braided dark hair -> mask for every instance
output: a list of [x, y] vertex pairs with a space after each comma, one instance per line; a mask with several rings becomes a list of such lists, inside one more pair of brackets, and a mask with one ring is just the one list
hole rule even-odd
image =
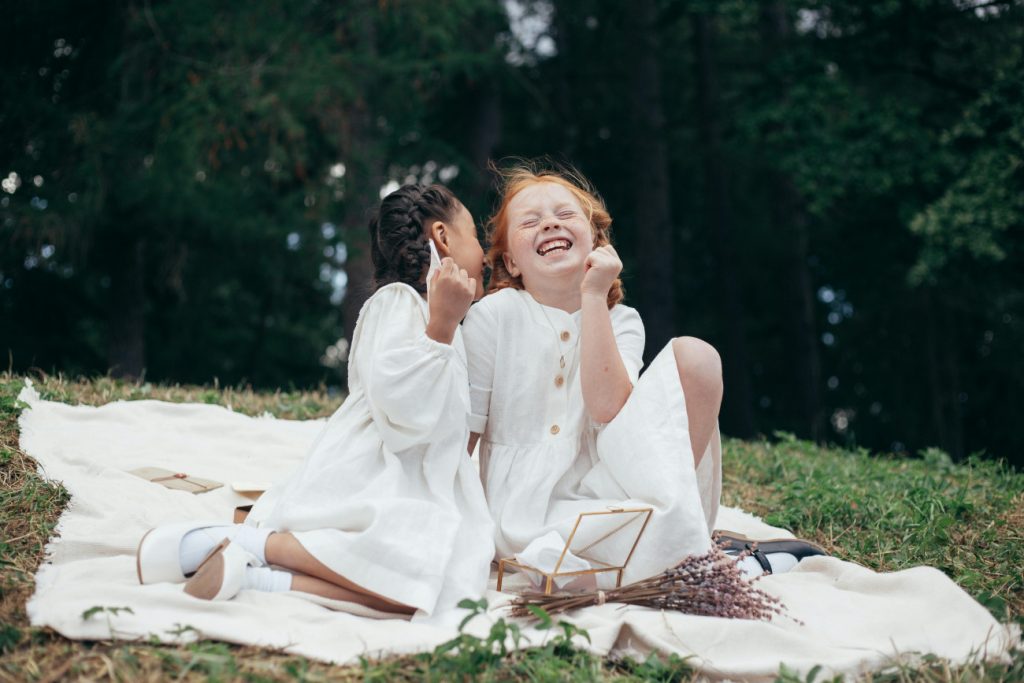
[[449, 189], [441, 185], [410, 184], [403, 186], [386, 196], [382, 201], [377, 215], [372, 218], [369, 224], [372, 260], [374, 264], [374, 291], [387, 284], [398, 282], [409, 284], [422, 294], [426, 292], [426, 276], [430, 261], [429, 237], [425, 228], [430, 221], [448, 222], [453, 218], [460, 203]]

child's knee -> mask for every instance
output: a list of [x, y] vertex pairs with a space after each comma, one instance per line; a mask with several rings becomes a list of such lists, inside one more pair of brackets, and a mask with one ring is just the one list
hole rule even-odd
[[722, 383], [722, 365], [720, 355], [712, 345], [700, 339], [686, 336], [673, 339], [672, 344], [681, 379], [686, 384], [694, 382], [699, 383], [703, 390], [720, 391]]

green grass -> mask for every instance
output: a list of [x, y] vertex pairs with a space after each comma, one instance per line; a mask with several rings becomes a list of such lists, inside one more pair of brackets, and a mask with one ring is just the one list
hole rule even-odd
[[871, 455], [865, 452], [825, 449], [781, 433], [776, 444], [729, 441], [726, 446], [728, 466], [723, 487], [724, 503], [738, 505], [763, 516], [768, 523], [788, 528], [803, 537], [813, 539], [838, 555], [880, 571], [891, 571], [923, 564], [938, 567], [998, 615], [1024, 615], [1024, 476], [998, 462], [975, 459], [956, 465], [943, 452], [931, 449], [916, 459]]
[[[1024, 477], [995, 462], [976, 460], [957, 465], [935, 449], [914, 460], [822, 447], [779, 434], [773, 442], [726, 440], [723, 503], [743, 507], [822, 545], [836, 555], [885, 572], [923, 564], [939, 567], [1002, 620], [1024, 622]], [[695, 677], [684, 659], [653, 657], [643, 662], [598, 658], [571, 647], [572, 630], [555, 624], [544, 648], [506, 651], [500, 645], [516, 624], [499, 620], [489, 638], [461, 636], [429, 653], [338, 667], [278, 652], [208, 641], [176, 646], [142, 642], [72, 642], [46, 629], [30, 628], [24, 609], [44, 547], [69, 497], [63, 488], [38, 478], [35, 462], [18, 448], [17, 397], [25, 379], [5, 373], [0, 383], [0, 681], [85, 680], [171, 680], [249, 681], [326, 680], [413, 681], [485, 680], [492, 681], [689, 681]], [[256, 392], [243, 388], [161, 386], [120, 382], [106, 377], [82, 382], [44, 375], [35, 379], [38, 391], [49, 400], [98, 405], [114, 400], [156, 399], [224, 404], [251, 416], [267, 412], [283, 418], [306, 419], [331, 414], [340, 400], [322, 392]], [[1024, 652], [1017, 652], [1010, 664], [978, 664], [954, 668], [938, 660], [866, 676], [870, 681], [1024, 681]], [[800, 679], [781, 668], [777, 679], [789, 683]]]

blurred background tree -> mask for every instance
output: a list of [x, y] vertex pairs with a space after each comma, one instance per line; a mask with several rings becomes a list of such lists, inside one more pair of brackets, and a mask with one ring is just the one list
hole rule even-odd
[[87, 4], [46, 0], [4, 12], [0, 77], [0, 342], [13, 369], [116, 374], [160, 381], [250, 383], [259, 386], [342, 384], [346, 341], [366, 292], [365, 219], [384, 191], [411, 180], [448, 183], [483, 224], [494, 200], [485, 163], [504, 156], [548, 155], [578, 165], [605, 194], [626, 266], [627, 303], [639, 308], [648, 330], [648, 358], [676, 333], [705, 337], [721, 350], [727, 378], [722, 430], [738, 437], [783, 430], [816, 439], [904, 453], [936, 445], [959, 457], [982, 450], [1024, 465], [1024, 438], [1013, 426], [1024, 381], [1024, 54], [1024, 5], [1016, 1], [952, 0], [795, 1], [789, 0], [519, 0], [389, 1], [263, 0], [227, 7], [190, 0]]

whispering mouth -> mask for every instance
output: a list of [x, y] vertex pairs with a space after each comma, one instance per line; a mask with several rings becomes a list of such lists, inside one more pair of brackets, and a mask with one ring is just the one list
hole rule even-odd
[[556, 251], [567, 251], [572, 248], [572, 244], [569, 240], [562, 238], [555, 239], [546, 241], [538, 247], [537, 252], [539, 255], [543, 256]]

